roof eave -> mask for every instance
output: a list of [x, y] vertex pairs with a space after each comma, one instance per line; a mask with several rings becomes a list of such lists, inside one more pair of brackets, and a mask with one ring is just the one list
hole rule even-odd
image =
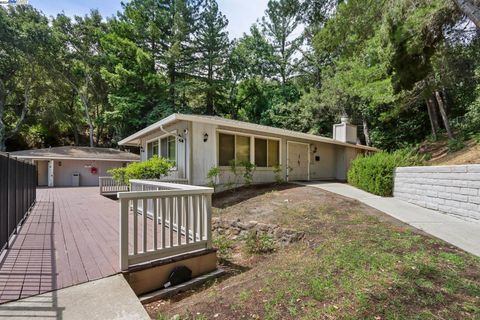
[[[175, 113], [171, 115], [145, 128], [125, 138], [118, 142], [118, 145], [133, 146], [138, 146], [140, 142], [140, 138], [145, 135], [156, 129], [160, 128], [162, 126], [174, 121], [178, 119], [178, 114]], [[139, 142], [133, 142], [137, 140], [139, 141]]]

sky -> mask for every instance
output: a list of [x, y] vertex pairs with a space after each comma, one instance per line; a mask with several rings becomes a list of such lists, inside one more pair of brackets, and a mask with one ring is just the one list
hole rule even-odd
[[[267, 6], [268, 0], [217, 0], [221, 12], [226, 16], [229, 21], [228, 30], [231, 39], [238, 38], [242, 36], [244, 32], [248, 32], [249, 28], [256, 20], [262, 16]], [[63, 11], [67, 15], [71, 16], [76, 15], [85, 15], [92, 9], [98, 9], [102, 15], [108, 17], [114, 15], [117, 11], [121, 9], [121, 0], [30, 0], [29, 3], [34, 7], [38, 9], [48, 16], [55, 15]]]

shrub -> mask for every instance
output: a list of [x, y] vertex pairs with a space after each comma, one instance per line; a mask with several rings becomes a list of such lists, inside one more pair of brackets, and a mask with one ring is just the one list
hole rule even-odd
[[207, 174], [208, 184], [210, 187], [214, 188], [214, 192], [215, 191], [217, 184], [217, 180], [221, 173], [221, 171], [219, 167], [213, 167], [211, 168], [210, 168]]
[[246, 186], [250, 186], [253, 181], [253, 175], [256, 169], [256, 166], [252, 163], [248, 161], [243, 161], [239, 163], [239, 166], [243, 168], [243, 174], [244, 182]]
[[409, 150], [399, 150], [392, 153], [384, 152], [379, 152], [369, 156], [360, 156], [352, 161], [348, 174], [348, 180], [349, 184], [374, 194], [382, 196], [391, 196], [393, 191], [394, 177], [394, 171], [396, 167], [408, 166], [425, 165], [425, 160]]
[[283, 178], [282, 177], [282, 169], [280, 165], [277, 165], [273, 167], [273, 171], [275, 178], [276, 183], [278, 183], [279, 184], [284, 182]]
[[268, 253], [274, 251], [275, 247], [273, 237], [269, 236], [268, 234], [251, 231], [248, 234], [246, 238], [246, 249], [248, 253], [253, 254], [257, 254]]
[[213, 246], [218, 249], [217, 250], [218, 255], [220, 260], [223, 261], [227, 260], [231, 257], [231, 253], [234, 243], [234, 241], [230, 239], [223, 235], [219, 235], [219, 236], [213, 238]]
[[462, 137], [457, 137], [459, 138], [450, 139], [448, 142], [448, 151], [450, 152], [454, 152], [462, 149], [465, 147], [464, 138]]
[[111, 174], [114, 180], [120, 183], [128, 184], [130, 179], [159, 179], [163, 176], [167, 175], [172, 167], [176, 164], [173, 162], [167, 159], [155, 156], [144, 162], [132, 163], [124, 168], [116, 168], [108, 170], [108, 173]]

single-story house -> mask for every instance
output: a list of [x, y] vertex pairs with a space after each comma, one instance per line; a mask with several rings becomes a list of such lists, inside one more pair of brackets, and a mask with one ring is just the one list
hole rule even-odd
[[221, 174], [217, 179], [219, 185], [230, 183], [234, 176], [229, 168], [232, 160], [237, 162], [248, 161], [256, 166], [253, 176], [253, 183], [274, 182], [279, 177], [286, 181], [331, 180], [345, 180], [350, 163], [357, 155], [378, 150], [357, 143], [357, 127], [348, 123], [348, 118], [342, 118], [342, 123], [334, 125], [333, 139], [320, 136], [213, 116], [191, 115], [177, 113], [169, 116], [119, 141], [119, 145], [140, 147], [140, 158], [144, 161], [155, 155], [173, 160], [176, 164], [169, 177], [187, 179], [192, 185], [208, 185], [207, 174], [212, 167], [220, 167]]
[[64, 146], [41, 149], [36, 149], [11, 152], [10, 155], [19, 159], [30, 161], [36, 165], [37, 169], [37, 180], [38, 186], [47, 186], [51, 187], [58, 186], [98, 186], [99, 182], [98, 177], [106, 175], [109, 169], [125, 166], [131, 162], [136, 162], [140, 160], [140, 156], [136, 154], [115, 149], [91, 147]]

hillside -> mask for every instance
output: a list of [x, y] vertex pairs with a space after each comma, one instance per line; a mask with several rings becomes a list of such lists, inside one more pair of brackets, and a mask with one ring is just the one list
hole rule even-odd
[[421, 145], [420, 150], [420, 154], [427, 154], [431, 155], [431, 159], [428, 161], [432, 165], [449, 165], [472, 164], [480, 164], [480, 144], [474, 140], [470, 140], [465, 142], [465, 147], [460, 150], [453, 152], [449, 152], [448, 143], [447, 139], [442, 141], [432, 142], [425, 142]]

